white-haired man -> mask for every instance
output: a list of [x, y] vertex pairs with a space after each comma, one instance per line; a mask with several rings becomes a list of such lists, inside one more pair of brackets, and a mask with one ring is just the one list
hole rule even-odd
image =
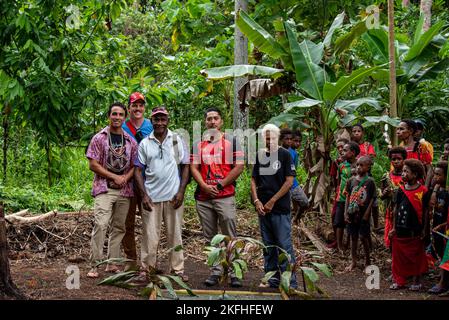
[[[289, 151], [284, 148], [279, 146], [279, 139], [280, 131], [278, 127], [272, 124], [268, 124], [263, 128], [262, 133], [265, 143], [265, 148], [259, 149], [253, 170], [251, 182], [251, 191], [252, 199], [259, 217], [259, 222], [262, 239], [264, 244], [269, 247], [264, 251], [264, 265], [265, 273], [272, 271], [277, 271], [285, 272], [287, 265], [287, 260], [279, 265], [278, 260], [280, 252], [275, 246], [279, 247], [287, 252], [290, 256], [292, 263], [295, 259], [291, 237], [290, 189], [293, 183], [293, 179], [296, 174]], [[278, 272], [269, 280], [268, 285], [275, 288], [279, 287], [280, 279], [280, 274]], [[292, 274], [290, 286], [293, 288], [297, 288], [296, 275]]]

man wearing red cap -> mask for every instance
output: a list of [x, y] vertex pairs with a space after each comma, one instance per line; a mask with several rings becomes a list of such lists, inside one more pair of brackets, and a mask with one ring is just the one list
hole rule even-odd
[[[126, 132], [139, 143], [143, 138], [147, 136], [154, 130], [150, 120], [144, 118], [145, 110], [145, 98], [143, 94], [139, 92], [134, 92], [129, 96], [128, 109], [129, 117], [123, 124], [122, 128]], [[135, 218], [137, 205], [139, 208], [139, 212], [141, 212], [141, 202], [142, 200], [137, 191], [131, 201], [126, 222], [126, 232], [123, 238], [122, 243], [126, 258], [134, 261], [127, 264], [125, 270], [127, 270], [135, 268], [137, 259], [135, 236]]]
[[[182, 246], [183, 201], [186, 188], [189, 178], [189, 154], [185, 143], [179, 135], [168, 129], [169, 115], [165, 107], [157, 107], [152, 110], [151, 120], [154, 130], [149, 136], [141, 141], [138, 152], [138, 161], [134, 175], [135, 183], [142, 200], [142, 230], [141, 259], [143, 270], [153, 269], [157, 267], [157, 252], [160, 240], [162, 221], [164, 221], [168, 248], [174, 248]], [[184, 273], [184, 256], [182, 250], [170, 250], [169, 255], [169, 264], [170, 272], [181, 276], [184, 281], [189, 280]], [[145, 182], [142, 176], [143, 169], [145, 173]]]

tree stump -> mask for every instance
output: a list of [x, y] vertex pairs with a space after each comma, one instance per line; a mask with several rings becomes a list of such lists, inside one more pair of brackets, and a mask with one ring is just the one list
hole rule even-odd
[[0, 203], [0, 300], [5, 299], [27, 299], [27, 297], [19, 291], [19, 290], [12, 281], [10, 271], [8, 253], [8, 249], [6, 231], [6, 223], [5, 219], [3, 203]]

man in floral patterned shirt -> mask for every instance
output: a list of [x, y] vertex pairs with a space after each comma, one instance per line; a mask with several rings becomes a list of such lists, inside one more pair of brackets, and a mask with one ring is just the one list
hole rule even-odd
[[[92, 194], [95, 199], [94, 204], [94, 226], [91, 239], [91, 252], [90, 259], [92, 267], [87, 276], [95, 279], [99, 276], [96, 264], [103, 259], [103, 246], [108, 226], [111, 226], [108, 245], [107, 259], [120, 258], [120, 244], [125, 233], [125, 224], [131, 197], [133, 197], [133, 188], [132, 179], [134, 171], [134, 164], [137, 154], [137, 142], [133, 139], [121, 128], [127, 114], [126, 107], [120, 103], [113, 103], [108, 110], [109, 125], [103, 129], [93, 137], [87, 151], [86, 156], [89, 160], [89, 168], [95, 173], [93, 184]], [[115, 272], [119, 271], [118, 265], [108, 264], [106, 272]]]

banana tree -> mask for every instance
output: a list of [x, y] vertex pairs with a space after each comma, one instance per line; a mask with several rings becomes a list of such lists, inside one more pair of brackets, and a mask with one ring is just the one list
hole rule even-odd
[[[405, 115], [410, 111], [408, 108], [409, 95], [422, 82], [436, 78], [440, 74], [446, 72], [449, 65], [449, 59], [447, 52], [449, 45], [448, 40], [441, 34], [444, 27], [444, 21], [438, 21], [426, 31], [423, 30], [424, 17], [421, 15], [412, 38], [402, 35], [397, 35], [395, 44], [396, 52], [397, 78], [398, 90], [397, 97], [399, 117]], [[388, 61], [388, 29], [385, 25], [377, 29], [367, 29], [366, 24], [359, 22], [354, 25], [349, 32], [337, 39], [335, 48], [337, 53], [341, 53], [350, 47], [354, 40], [361, 38], [366, 44], [371, 55], [369, 61], [365, 61], [368, 65], [375, 66], [380, 66], [385, 65]], [[388, 82], [388, 69], [382, 69], [375, 73], [375, 78], [386, 85]]]
[[[240, 11], [236, 22], [239, 28], [260, 51], [281, 62], [285, 78], [294, 80], [296, 90], [289, 96], [290, 102], [284, 105], [284, 112], [269, 121], [280, 124], [298, 125], [306, 130], [310, 138], [309, 143], [306, 147], [309, 161], [305, 161], [306, 169], [309, 173], [307, 186], [316, 177], [311, 187], [307, 191], [313, 195], [315, 207], [319, 208], [321, 212], [327, 212], [327, 201], [329, 181], [328, 169], [330, 162], [330, 151], [334, 138], [334, 134], [343, 115], [352, 113], [363, 105], [374, 108], [379, 111], [383, 109], [375, 98], [360, 98], [352, 100], [345, 100], [350, 89], [361, 83], [369, 76], [380, 70], [383, 66], [364, 67], [356, 70], [348, 75], [337, 76], [329, 73], [331, 69], [326, 61], [331, 47], [333, 33], [342, 26], [345, 14], [341, 13], [336, 17], [323, 41], [318, 43], [305, 39], [299, 42], [294, 25], [290, 22], [278, 20], [274, 22], [276, 34], [275, 38], [253, 20], [245, 11]], [[230, 66], [225, 70], [215, 68], [204, 70], [203, 74], [212, 80], [219, 80], [234, 76], [239, 71], [239, 75], [261, 75], [257, 71], [260, 66], [251, 69], [246, 66]], [[278, 70], [273, 69], [272, 74], [277, 76]]]

